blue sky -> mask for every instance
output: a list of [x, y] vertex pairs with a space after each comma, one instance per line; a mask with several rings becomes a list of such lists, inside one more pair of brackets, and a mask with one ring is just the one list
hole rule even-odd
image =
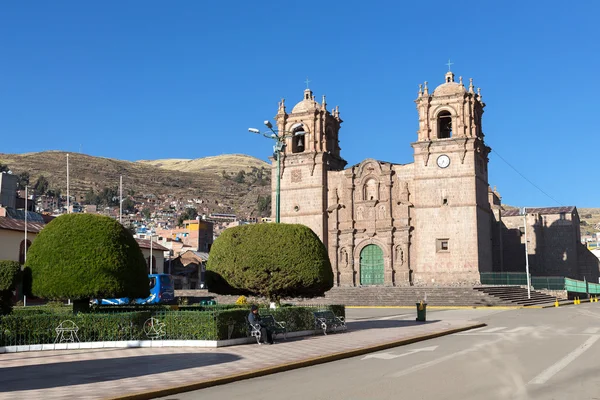
[[[340, 138], [343, 156], [351, 165], [369, 157], [399, 163], [411, 163], [418, 121], [414, 102], [420, 82], [429, 81], [430, 90], [442, 82], [449, 57], [456, 76], [473, 77], [487, 104], [483, 126], [487, 144], [492, 147], [489, 182], [498, 188], [506, 204], [525, 206], [576, 205], [580, 207], [599, 207], [600, 187], [594, 179], [598, 165], [597, 152], [600, 35], [594, 23], [600, 11], [598, 2], [454, 1], [357, 1], [299, 2], [117, 1], [89, 2], [60, 1], [4, 2], [0, 5], [0, 153], [15, 153], [60, 150], [127, 160], [170, 158], [193, 158], [232, 153], [243, 153], [267, 160], [273, 143], [246, 131], [275, 116], [279, 99], [285, 98], [289, 109], [301, 99], [307, 76], [317, 99], [326, 93], [329, 106], [339, 105], [343, 122]], [[502, 160], [500, 156], [527, 178], [529, 182]]]

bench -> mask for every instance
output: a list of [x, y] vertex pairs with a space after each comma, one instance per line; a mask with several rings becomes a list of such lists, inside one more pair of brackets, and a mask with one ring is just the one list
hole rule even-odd
[[[273, 336], [277, 334], [283, 334], [284, 339], [288, 338], [287, 337], [287, 329], [283, 322], [276, 321], [272, 315], [260, 315], [260, 322], [264, 327], [272, 332]], [[258, 344], [261, 344], [261, 324], [252, 324], [248, 321], [250, 336], [255, 338]]]
[[287, 339], [287, 329], [284, 322], [276, 321], [272, 315], [262, 315], [260, 322], [271, 331], [273, 335], [279, 334], [283, 334], [284, 339]]
[[315, 319], [315, 328], [323, 330], [324, 335], [327, 335], [327, 330], [332, 330], [337, 333], [338, 329], [343, 331], [347, 329], [344, 319], [344, 317], [339, 317], [334, 314], [330, 309], [325, 311], [319, 311], [313, 312]]

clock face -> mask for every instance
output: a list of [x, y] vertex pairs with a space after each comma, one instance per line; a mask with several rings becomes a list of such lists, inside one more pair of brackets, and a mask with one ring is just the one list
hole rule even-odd
[[443, 168], [445, 168], [449, 166], [450, 162], [450, 158], [446, 155], [440, 155], [437, 159], [437, 163], [438, 167]]

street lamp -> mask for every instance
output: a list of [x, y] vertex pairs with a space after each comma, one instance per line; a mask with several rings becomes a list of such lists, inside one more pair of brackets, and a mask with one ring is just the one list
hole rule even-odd
[[285, 149], [286, 143], [285, 144], [286, 139], [298, 136], [304, 136], [306, 132], [298, 129], [304, 126], [302, 122], [292, 125], [291, 132], [275, 130], [269, 120], [263, 122], [270, 131], [260, 132], [260, 130], [255, 128], [248, 128], [249, 132], [262, 135], [267, 138], [275, 140], [275, 144], [273, 147], [274, 152], [273, 155], [277, 160], [277, 173], [276, 196], [276, 223], [280, 223], [280, 158], [281, 152]]

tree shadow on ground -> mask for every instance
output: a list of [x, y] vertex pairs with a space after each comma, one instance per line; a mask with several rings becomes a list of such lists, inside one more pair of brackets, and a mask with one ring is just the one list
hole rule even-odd
[[432, 320], [423, 322], [412, 320], [395, 320], [391, 319], [389, 320], [351, 321], [347, 322], [348, 331], [366, 330], [373, 329], [379, 329], [416, 326], [431, 324], [440, 322], [440, 320]]
[[231, 362], [241, 359], [239, 356], [226, 353], [180, 353], [176, 354], [145, 355], [128, 357], [77, 361], [62, 362], [47, 364], [0, 368], [0, 387], [3, 392], [8, 392], [26, 390], [35, 390], [109, 381], [201, 367]]

